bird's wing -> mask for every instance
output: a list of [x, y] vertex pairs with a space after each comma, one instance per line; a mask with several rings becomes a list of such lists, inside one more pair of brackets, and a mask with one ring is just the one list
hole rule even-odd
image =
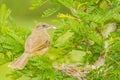
[[49, 40], [45, 40], [43, 43], [39, 44], [32, 48], [32, 52], [39, 51], [43, 49], [44, 48], [48, 47], [50, 45], [50, 41]]
[[49, 46], [50, 42], [50, 40], [48, 36], [35, 36], [35, 34], [33, 38], [33, 35], [31, 35], [31, 37], [30, 35], [26, 41], [25, 47], [25, 51], [32, 53], [36, 51], [40, 50]]

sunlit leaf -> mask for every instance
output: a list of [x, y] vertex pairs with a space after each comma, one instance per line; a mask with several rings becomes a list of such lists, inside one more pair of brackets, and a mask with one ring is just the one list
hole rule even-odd
[[5, 56], [4, 53], [0, 53], [0, 58], [4, 59]]
[[50, 16], [59, 10], [59, 8], [48, 8], [48, 9], [44, 11], [42, 17], [49, 17]]

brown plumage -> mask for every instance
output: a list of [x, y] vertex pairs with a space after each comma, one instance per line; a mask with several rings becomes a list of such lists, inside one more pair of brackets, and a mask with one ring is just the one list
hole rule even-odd
[[19, 69], [23, 69], [28, 61], [28, 57], [36, 55], [45, 53], [47, 51], [50, 44], [50, 38], [46, 30], [50, 28], [51, 28], [53, 27], [45, 23], [41, 23], [39, 24], [38, 24], [36, 28], [32, 31], [31, 35], [27, 38], [25, 45], [25, 49], [23, 54], [18, 58], [10, 63], [9, 66], [9, 67]]

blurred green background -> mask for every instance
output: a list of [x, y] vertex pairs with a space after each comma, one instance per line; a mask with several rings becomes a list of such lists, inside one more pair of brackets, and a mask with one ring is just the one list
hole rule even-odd
[[12, 11], [11, 14], [18, 26], [19, 25], [24, 27], [25, 26], [30, 26], [30, 27], [34, 25], [35, 24], [37, 23], [35, 22], [45, 22], [53, 24], [55, 24], [55, 22], [51, 20], [57, 19], [56, 15], [58, 14], [56, 13], [65, 13], [68, 12], [66, 13], [70, 12], [63, 6], [61, 6], [60, 10], [55, 13], [52, 15], [48, 17], [44, 18], [41, 17], [42, 13], [43, 15], [43, 10], [44, 12], [47, 8], [56, 7], [57, 4], [54, 4], [49, 1], [45, 4], [43, 5], [39, 8], [32, 10], [28, 9], [32, 6], [31, 5], [34, 0], [0, 0], [0, 5], [2, 4], [6, 4], [7, 8], [8, 8]]

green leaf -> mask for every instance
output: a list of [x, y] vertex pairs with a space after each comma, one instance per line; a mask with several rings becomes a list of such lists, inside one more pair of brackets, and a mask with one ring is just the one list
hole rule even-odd
[[62, 45], [67, 41], [68, 41], [70, 37], [73, 37], [71, 36], [75, 33], [71, 32], [70, 31], [69, 29], [68, 31], [58, 38], [56, 42], [55, 47], [58, 47]]
[[5, 4], [2, 4], [0, 10], [0, 26], [4, 26], [9, 15], [10, 15], [11, 11], [8, 9], [7, 9]]
[[42, 17], [49, 17], [50, 16], [59, 10], [59, 8], [48, 8], [48, 9], [44, 11]]
[[34, 2], [33, 2], [31, 7], [28, 9], [32, 10], [37, 8], [41, 6], [47, 2], [49, 0], [34, 0]]

